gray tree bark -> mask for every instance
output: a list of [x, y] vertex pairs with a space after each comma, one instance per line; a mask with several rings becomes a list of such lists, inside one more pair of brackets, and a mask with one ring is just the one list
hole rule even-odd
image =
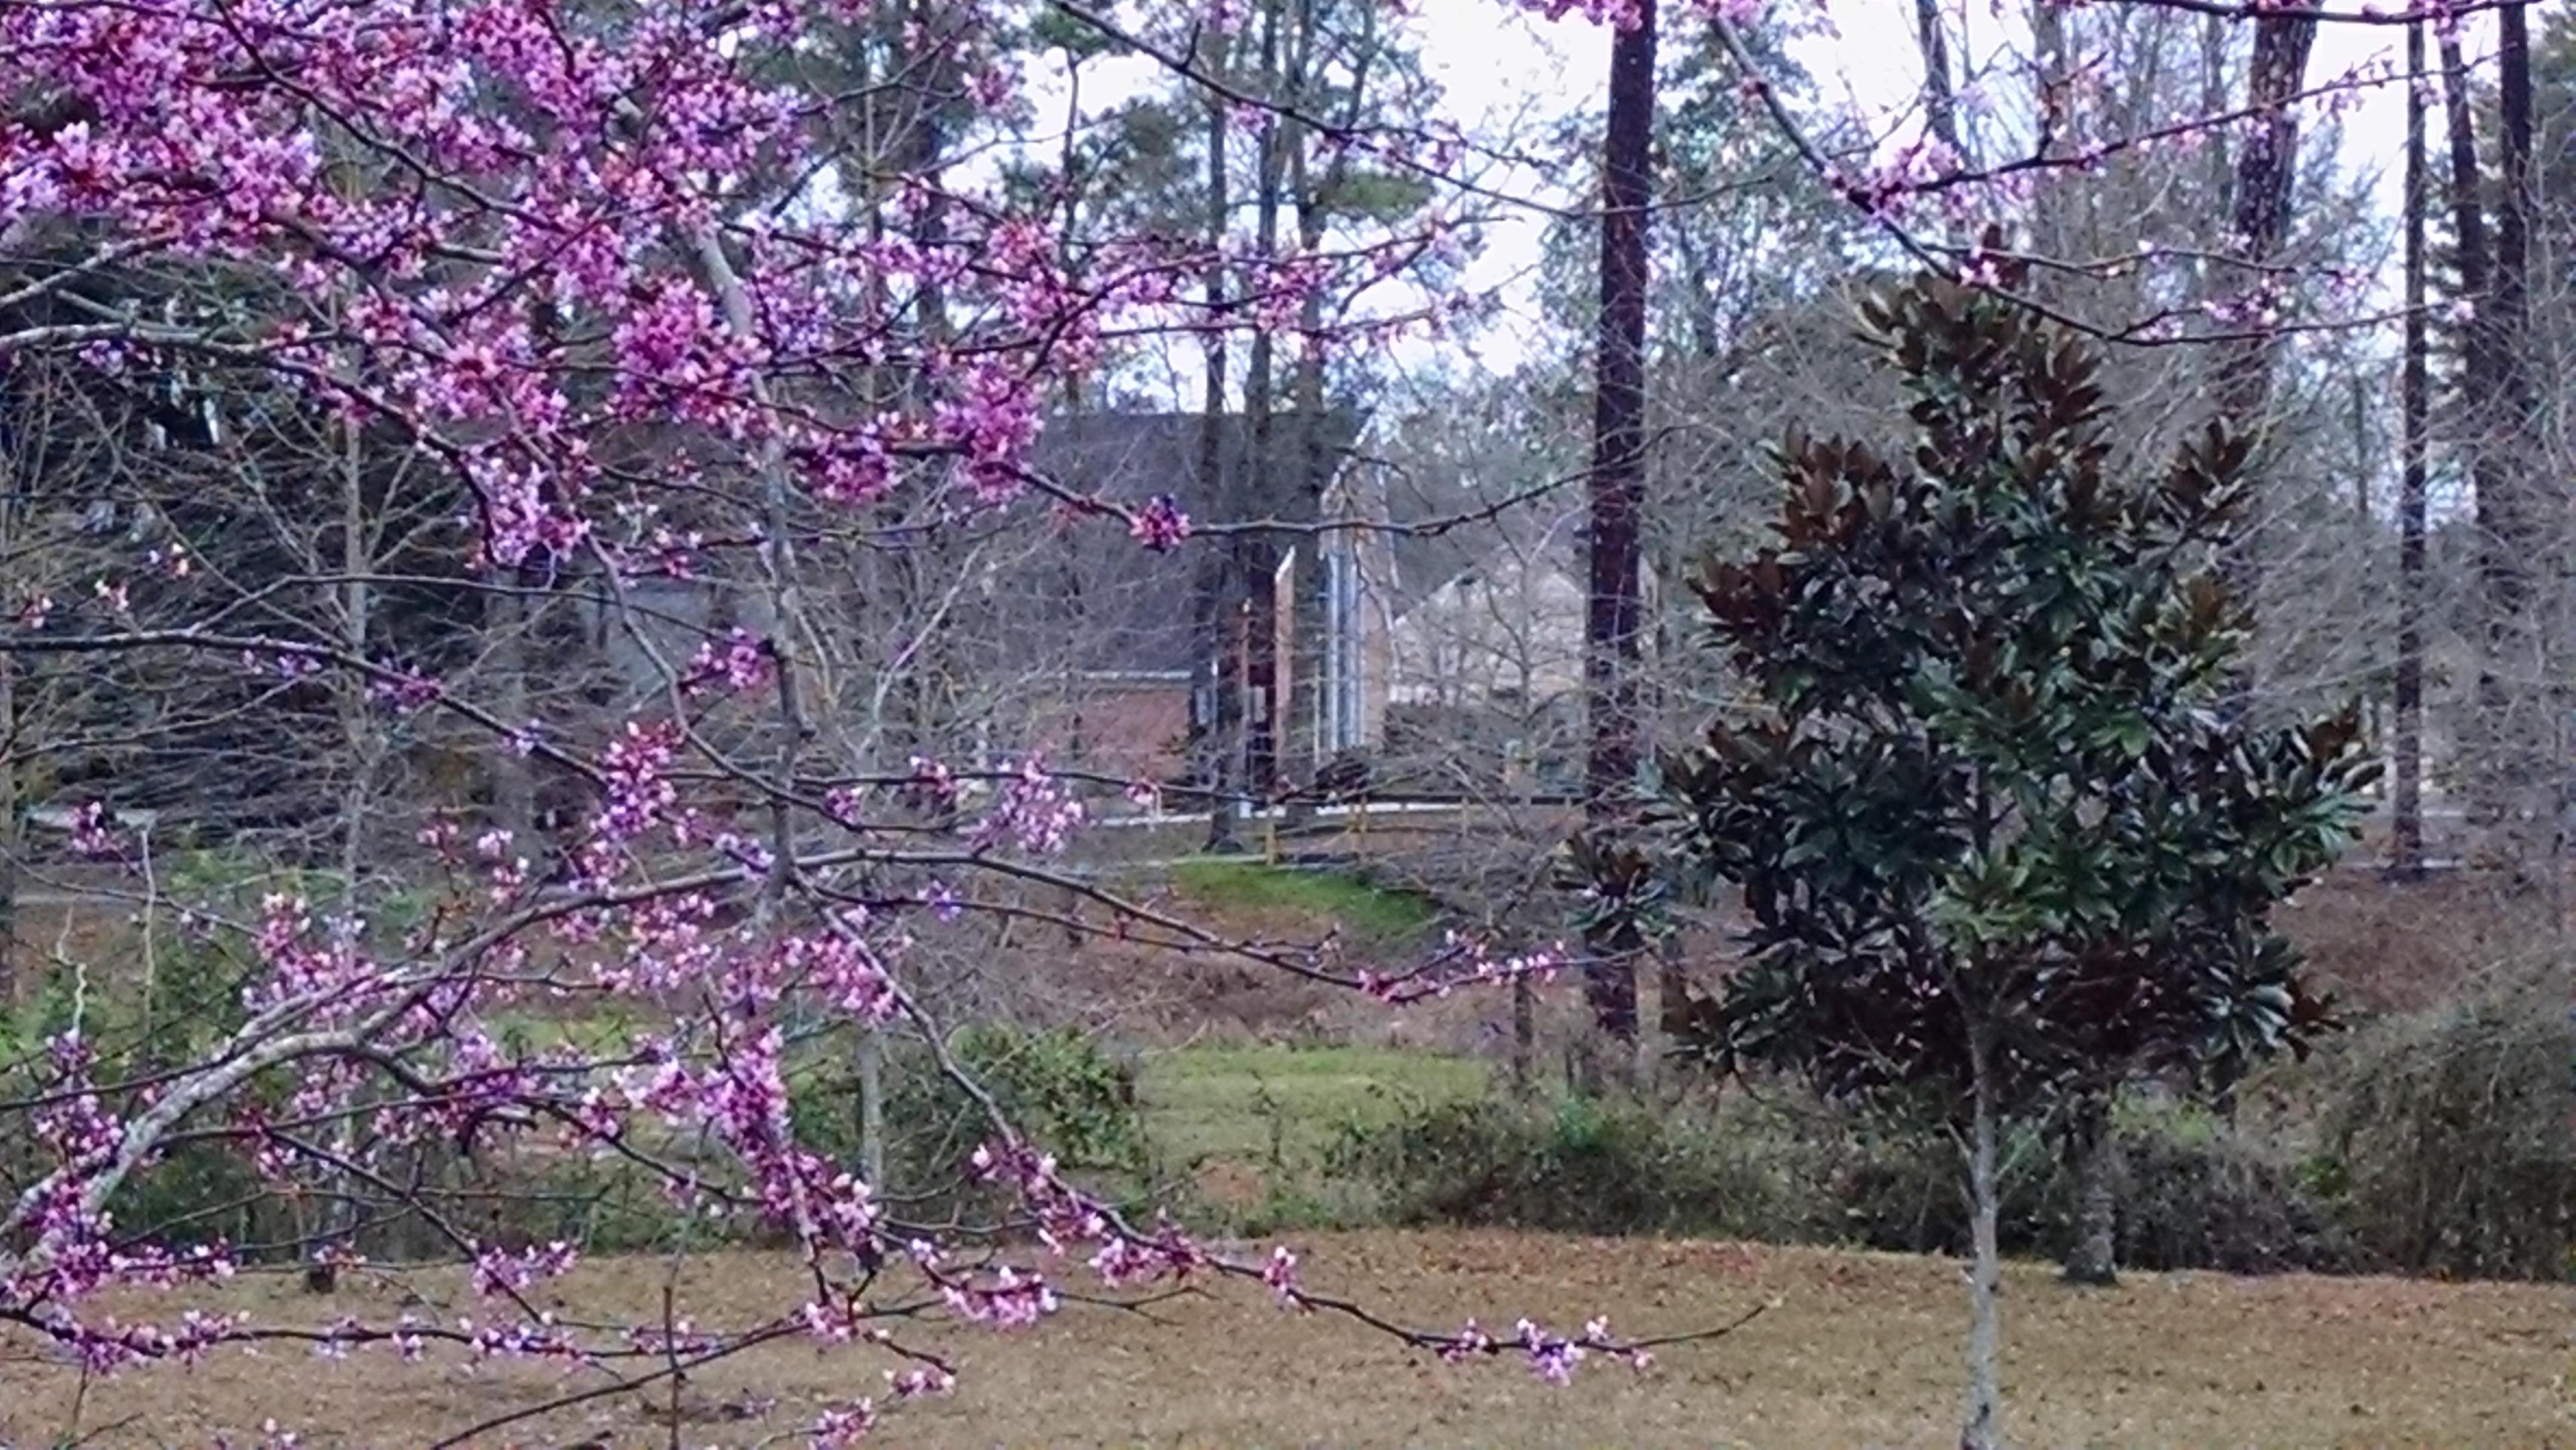
[[1972, 1028], [1972, 1114], [1967, 1150], [1970, 1206], [1972, 1215], [1971, 1320], [1967, 1358], [1970, 1386], [1960, 1450], [2000, 1450], [2002, 1443], [2000, 1365], [2000, 1259], [1998, 1241], [1998, 1108], [1993, 1075], [1991, 1031], [1981, 1026]]
[[[2243, 260], [2256, 268], [2276, 261], [2288, 237], [2297, 168], [2298, 133], [2296, 107], [2319, 23], [2312, 15], [2265, 15], [2256, 20], [2248, 83], [2248, 108], [2256, 118], [2235, 158], [2231, 202], [2233, 235]], [[2256, 440], [2258, 458], [2269, 450], [2276, 333], [2269, 325], [2250, 328], [2223, 346], [2213, 385], [2215, 412], [2237, 434]], [[2235, 540], [2223, 564], [2229, 588], [2244, 609], [2258, 609], [2263, 569], [2263, 542], [2258, 528]], [[2250, 708], [2254, 684], [2251, 659], [2231, 679], [2225, 704], [2232, 713]]]

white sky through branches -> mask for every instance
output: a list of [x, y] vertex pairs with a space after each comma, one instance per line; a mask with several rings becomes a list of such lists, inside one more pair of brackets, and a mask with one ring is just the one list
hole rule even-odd
[[[1504, 152], [1537, 150], [1549, 125], [1577, 111], [1600, 108], [1608, 73], [1609, 31], [1576, 19], [1551, 22], [1521, 12], [1504, 0], [1420, 0], [1416, 8], [1426, 67], [1445, 92], [1444, 115]], [[1490, 192], [1536, 205], [1480, 197], [1484, 244], [1464, 283], [1497, 301], [1497, 314], [1473, 335], [1412, 339], [1396, 346], [1404, 370], [1507, 372], [1529, 355], [1544, 325], [1536, 306], [1535, 277], [1549, 208], [1579, 207], [1590, 198], [1571, 189], [1581, 181], [1503, 156], [1469, 156], [1459, 172]], [[1860, 115], [1889, 150], [1921, 132], [1916, 107], [1921, 61], [1914, 42], [1912, 0], [1831, 0], [1824, 13], [1829, 31], [1791, 41], [1792, 52], [1815, 79], [1818, 105]], [[2400, 200], [2405, 109], [2402, 82], [2369, 87], [2347, 109], [2337, 161], [2344, 173], [2374, 180], [2380, 215], [2393, 230]], [[2380, 65], [2392, 74], [2403, 69], [2403, 28], [2329, 23], [2321, 28], [2308, 75], [2312, 89]], [[2027, 31], [2017, 12], [1979, 0], [1948, 0], [1955, 36], [1964, 29], [1969, 84], [2000, 55], [2026, 54]], [[1138, 60], [1086, 67], [1083, 110], [1094, 116], [1159, 81], [1153, 62]], [[1178, 399], [1197, 398], [1195, 348], [1175, 348], [1159, 373]], [[1032, 67], [1027, 86], [1040, 118], [1062, 115], [1061, 78]], [[1665, 0], [1667, 47], [1676, 46], [1694, 23], [1686, 0]], [[2483, 17], [2466, 34], [2473, 66], [2492, 54], [2492, 23]], [[2372, 306], [2395, 306], [2397, 283], [2392, 264]], [[1665, 214], [1657, 224], [1687, 224], [1686, 214]], [[1392, 311], [1408, 300], [1391, 295], [1381, 306]]]

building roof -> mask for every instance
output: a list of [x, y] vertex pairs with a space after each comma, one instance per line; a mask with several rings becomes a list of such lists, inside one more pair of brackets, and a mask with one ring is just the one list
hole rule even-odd
[[[1220, 475], [1213, 490], [1199, 477], [1202, 414], [1113, 410], [1050, 419], [1031, 451], [1030, 465], [1066, 490], [1134, 506], [1165, 493], [1194, 521], [1312, 520], [1322, 491], [1350, 457], [1360, 431], [1356, 414], [1330, 412], [1310, 463], [1304, 419], [1292, 410], [1274, 415], [1272, 447], [1276, 468], [1255, 470], [1250, 421], [1239, 413], [1219, 419]], [[1215, 566], [1218, 550], [1196, 546], [1171, 555], [1153, 553], [1111, 525], [1091, 524], [1076, 529], [1027, 580], [1025, 611], [1031, 650], [1070, 649], [1064, 668], [1080, 672], [1188, 672], [1199, 659], [1195, 607], [1199, 570]]]

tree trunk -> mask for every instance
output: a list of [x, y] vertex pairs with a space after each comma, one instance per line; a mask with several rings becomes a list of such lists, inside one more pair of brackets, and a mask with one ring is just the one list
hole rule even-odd
[[[1236, 814], [1227, 764], [1232, 722], [1229, 603], [1233, 594], [1231, 547], [1227, 541], [1216, 541], [1198, 572], [1194, 612], [1200, 641], [1199, 688], [1192, 715], [1195, 776], [1208, 793], [1209, 828], [1207, 844], [1211, 850], [1231, 848]], [[1204, 347], [1205, 378], [1196, 483], [1203, 507], [1221, 507], [1225, 480], [1224, 455], [1228, 306], [1222, 248], [1231, 213], [1227, 173], [1227, 110], [1222, 104], [1211, 103], [1207, 109], [1206, 240], [1209, 251], [1203, 282], [1208, 313]], [[1224, 40], [1220, 34], [1204, 64], [1212, 74], [1224, 67]]]
[[2408, 26], [2408, 96], [2405, 177], [2405, 331], [2402, 388], [2402, 464], [2399, 509], [2399, 556], [2391, 770], [2392, 822], [2391, 870], [2403, 877], [2420, 876], [2424, 863], [2421, 794], [2424, 642], [2422, 622], [2425, 590], [2427, 498], [2427, 438], [2429, 409], [2426, 224], [2429, 195], [2423, 92], [2425, 64], [2423, 21]]
[[1529, 1096], [1534, 1083], [1535, 1029], [1534, 987], [1529, 976], [1523, 973], [1513, 976], [1511, 986], [1512, 1035], [1511, 1077], [1515, 1095]]
[[[0, 1010], [15, 1008], [22, 988], [17, 975], [17, 926], [20, 871], [22, 794], [19, 775], [21, 733], [16, 685], [18, 662], [14, 653], [0, 653]], [[22, 558], [16, 525], [20, 507], [13, 458], [0, 451], [0, 560]]]
[[[2081, 144], [2079, 110], [2075, 103], [2063, 0], [2038, 0], [2028, 8], [2039, 94], [2035, 98], [2042, 140], [2052, 154], [2068, 154]], [[2029, 248], [2036, 253], [2049, 256], [2073, 255], [2077, 249], [2069, 243], [2073, 189], [2063, 185], [2038, 186], [2029, 202]]]
[[[370, 786], [376, 744], [372, 712], [363, 679], [344, 675], [339, 700], [347, 773], [342, 794], [340, 858], [342, 911], [354, 920], [359, 910], [360, 874], [364, 868], [369, 829]], [[360, 436], [354, 424], [344, 428], [340, 527], [342, 636], [338, 644], [348, 658], [365, 659], [372, 655], [371, 555]]]
[[2108, 1094], [2089, 1094], [2077, 1107], [2071, 1150], [2075, 1172], [2074, 1223], [2062, 1269], [2067, 1282], [2089, 1286], [2109, 1286], [2116, 1283], [2116, 1210], [2114, 1184], [2119, 1165], [2118, 1143], [2111, 1125]]
[[[2213, 13], [2203, 16], [2199, 115], [2215, 117], [2227, 110], [2227, 50], [2234, 23], [2228, 15]], [[2232, 213], [2234, 166], [2229, 142], [2231, 129], [2221, 126], [2204, 133], [2204, 153], [2208, 169], [2205, 181], [2210, 196], [2209, 233], [2202, 240], [2213, 252], [2226, 244], [2220, 222]], [[2215, 269], [2204, 269], [2203, 277], [2215, 277]]]
[[2504, 690], [2502, 767], [2509, 857], [2517, 870], [2527, 869], [2553, 834], [2564, 770], [2556, 751], [2564, 690], [2556, 681], [2556, 653], [2539, 618], [2548, 605], [2533, 587], [2535, 571], [2555, 542], [2539, 528], [2545, 510], [2530, 433], [2533, 420], [2529, 284], [2529, 241], [2533, 194], [2533, 102], [2527, 8], [2509, 4], [2498, 11], [2498, 101], [2501, 121], [2491, 327], [2493, 419], [2488, 432], [2505, 498], [2493, 541], [2488, 653]]
[[[17, 705], [15, 692], [16, 660], [14, 655], [0, 654], [0, 1010], [15, 1008], [21, 992], [17, 972], [17, 928], [19, 881], [21, 803], [17, 783]], [[5, 497], [0, 497], [0, 511], [10, 507]]]
[[1998, 1240], [1998, 1114], [1992, 1068], [1992, 1043], [1983, 1028], [1972, 1028], [1972, 1115], [1966, 1154], [1972, 1219], [1971, 1320], [1967, 1358], [1970, 1385], [1960, 1450], [2001, 1450], [2000, 1326], [1999, 1321], [2000, 1263]]
[[[1588, 545], [1589, 577], [1585, 661], [1590, 737], [1587, 767], [1587, 818], [1594, 830], [1615, 830], [1630, 821], [1641, 747], [1638, 702], [1642, 637], [1641, 526], [1645, 488], [1645, 333], [1649, 276], [1647, 240], [1651, 146], [1655, 108], [1656, 0], [1640, 0], [1634, 23], [1614, 38], [1606, 141], [1596, 388]], [[1633, 1048], [1637, 1034], [1636, 964], [1632, 953], [1596, 939], [1587, 953], [1586, 992], [1597, 1025], [1612, 1043]]]
[[[537, 611], [525, 592], [527, 571], [517, 569], [497, 569], [494, 589], [484, 597], [486, 664], [492, 675], [492, 710], [503, 723], [517, 729], [532, 718], [528, 703], [528, 632]], [[537, 839], [535, 773], [530, 758], [496, 741], [488, 757], [486, 784], [495, 825], [511, 833], [517, 848], [542, 870], [552, 851]]]
[[[1314, 533], [1298, 546], [1293, 616], [1290, 625], [1289, 697], [1274, 712], [1282, 774], [1300, 774], [1308, 784], [1331, 753], [1323, 747], [1331, 727], [1321, 709], [1327, 670], [1324, 592], [1330, 582], [1322, 562], [1324, 536]], [[1296, 517], [1309, 522], [1321, 519], [1321, 494], [1333, 475], [1325, 419], [1324, 299], [1321, 287], [1308, 287], [1300, 298], [1299, 345], [1292, 384], [1300, 463], [1295, 487]], [[1285, 122], [1286, 191], [1294, 210], [1300, 257], [1321, 253], [1328, 221], [1324, 197], [1309, 171], [1308, 130], [1301, 119]], [[1296, 37], [1289, 63], [1288, 90], [1301, 115], [1314, 99], [1309, 78], [1318, 42], [1319, 17], [1316, 0], [1298, 0]], [[1307, 790], [1292, 791], [1282, 826], [1293, 829], [1305, 826], [1315, 801]], [[1337, 178], [1343, 164], [1338, 151], [1326, 175]], [[1357, 112], [1364, 86], [1354, 83], [1351, 106]], [[1297, 720], [1309, 722], [1301, 733]]]
[[1662, 941], [1658, 957], [1658, 1026], [1668, 1050], [1672, 1043], [1688, 1033], [1690, 1024], [1689, 1001], [1689, 972], [1681, 938], [1676, 933]]
[[886, 1179], [886, 1130], [883, 1073], [883, 1028], [872, 1025], [862, 1032], [855, 1052], [859, 1091], [861, 1175], [872, 1191], [883, 1197], [894, 1188]]
[[1964, 165], [1968, 159], [1958, 126], [1955, 93], [1939, 0], [1915, 0], [1918, 45], [1925, 72], [1922, 94], [1929, 133], [1949, 148], [1949, 164]]
[[[2243, 259], [2257, 269], [2275, 260], [2287, 237], [2297, 165], [2297, 124], [2294, 103], [2301, 90], [2318, 23], [2314, 16], [2265, 15], [2256, 21], [2248, 88], [2248, 108], [2257, 119], [2237, 156], [2232, 199], [2232, 229]], [[2213, 390], [2218, 417], [2240, 435], [2255, 439], [2259, 457], [2268, 434], [2274, 337], [2269, 327], [2255, 326], [2250, 335], [2225, 344]], [[2260, 514], [2264, 501], [2256, 499], [2257, 524], [2233, 544], [2225, 563], [2228, 583], [2241, 608], [2256, 609], [2262, 577]], [[2230, 681], [2229, 709], [2240, 713], [2250, 706], [2253, 683], [2249, 668]], [[2269, 275], [2249, 268], [2249, 279]]]
[[2491, 828], [2507, 810], [2500, 763], [2504, 740], [2505, 693], [2492, 645], [2502, 631], [2495, 612], [2515, 594], [2513, 564], [2497, 549], [2497, 541], [2513, 532], [2506, 517], [2510, 509], [2492, 433], [2492, 405], [2496, 390], [2490, 260], [2466, 64], [2456, 34], [2439, 39], [2448, 137], [2456, 267], [2461, 297], [2473, 311], [2464, 342], [2460, 387], [2467, 422], [2462, 443], [2468, 455], [2477, 530], [2477, 571], [2481, 584], [2482, 642], [2470, 736], [2465, 742], [2470, 820]]
[[[1234, 571], [1244, 606], [1235, 758], [1243, 796], [1255, 801], [1269, 799], [1275, 782], [1280, 702], [1277, 698], [1275, 585], [1279, 545], [1277, 535], [1264, 530], [1230, 539], [1240, 560]], [[1248, 496], [1237, 506], [1255, 517], [1277, 517], [1282, 511], [1277, 467], [1275, 342], [1272, 328], [1257, 325], [1252, 331], [1244, 388], [1248, 430]], [[1282, 128], [1274, 111], [1265, 110], [1256, 138], [1254, 267], [1266, 269], [1277, 259], [1283, 183]], [[1271, 95], [1281, 90], [1279, 6], [1265, 5], [1260, 30], [1259, 87]], [[1248, 297], [1270, 286], [1268, 278], [1256, 278], [1243, 289]]]

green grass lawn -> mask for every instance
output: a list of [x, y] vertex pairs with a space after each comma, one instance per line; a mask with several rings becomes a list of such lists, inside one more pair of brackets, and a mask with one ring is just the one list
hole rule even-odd
[[1387, 890], [1341, 872], [1285, 869], [1250, 861], [1213, 858], [1182, 863], [1172, 870], [1173, 881], [1181, 894], [1202, 907], [1282, 911], [1338, 923], [1348, 936], [1377, 943], [1401, 942], [1431, 929], [1439, 914], [1433, 904], [1418, 896]]
[[[1385, 1124], [1408, 1108], [1471, 1099], [1486, 1091], [1491, 1073], [1483, 1061], [1414, 1050], [1369, 1047], [1203, 1044], [1145, 1052], [1138, 1060], [1137, 1093], [1142, 1125], [1159, 1160], [1180, 1168], [1215, 1159], [1253, 1169], [1310, 1169], [1345, 1124]], [[642, 1019], [604, 1010], [574, 1018], [502, 1013], [487, 1024], [494, 1035], [515, 1048], [563, 1044], [606, 1056], [620, 1049]]]
[[[1326, 1152], [1346, 1126], [1387, 1124], [1409, 1110], [1476, 1098], [1488, 1090], [1491, 1072], [1485, 1061], [1422, 1051], [1375, 1047], [1202, 1044], [1144, 1052], [1136, 1061], [1137, 1113], [1154, 1171], [1167, 1182], [1218, 1168], [1236, 1184], [1236, 1191], [1268, 1202], [1264, 1211], [1318, 1222], [1365, 1210], [1357, 1199], [1334, 1198], [1323, 1171]], [[532, 1015], [507, 1016], [491, 1025], [496, 1035], [518, 1046], [565, 1043], [593, 1053], [613, 1054], [637, 1024], [615, 1012], [571, 1020]]]
[[1158, 1150], [1176, 1165], [1217, 1159], [1250, 1167], [1309, 1168], [1343, 1123], [1389, 1121], [1405, 1106], [1473, 1098], [1487, 1089], [1488, 1066], [1480, 1061], [1421, 1052], [1374, 1048], [1203, 1045], [1150, 1053], [1141, 1060], [1139, 1093], [1147, 1132]]

